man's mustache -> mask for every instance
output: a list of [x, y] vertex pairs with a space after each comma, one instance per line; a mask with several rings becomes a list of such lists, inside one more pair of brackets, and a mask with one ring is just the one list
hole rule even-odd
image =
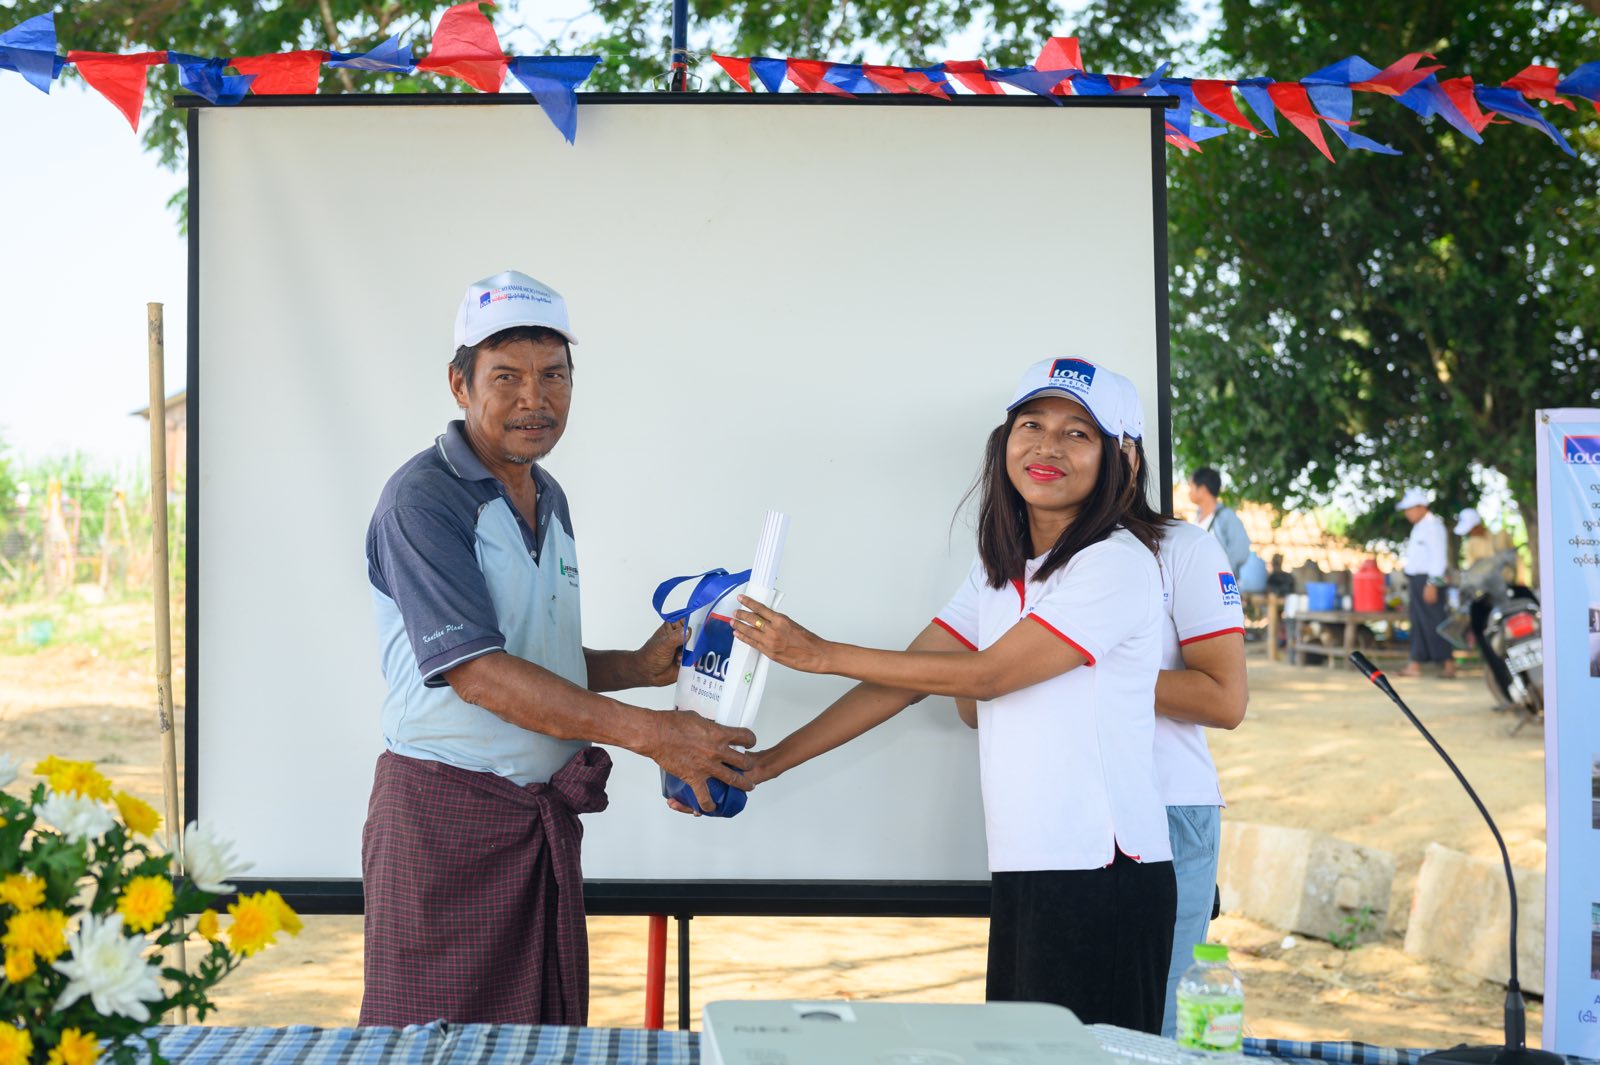
[[559, 424], [555, 418], [547, 416], [537, 416], [535, 417], [518, 419], [505, 422], [505, 430], [545, 429], [554, 428]]

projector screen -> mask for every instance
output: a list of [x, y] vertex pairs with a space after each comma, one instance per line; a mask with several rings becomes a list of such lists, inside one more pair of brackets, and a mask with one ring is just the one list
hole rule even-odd
[[[376, 755], [383, 688], [364, 554], [365, 530], [384, 481], [458, 416], [445, 382], [455, 308], [466, 284], [509, 268], [532, 274], [566, 296], [576, 337], [574, 398], [566, 435], [544, 463], [568, 493], [581, 560], [585, 646], [636, 648], [656, 626], [650, 594], [668, 576], [749, 566], [765, 509], [792, 517], [780, 582], [788, 613], [829, 639], [901, 648], [950, 597], [974, 555], [969, 511], [957, 511], [1021, 370], [1045, 356], [1081, 355], [1130, 375], [1144, 398], [1155, 484], [1169, 485], [1164, 177], [1161, 100], [966, 98], [951, 101], [692, 96], [582, 96], [578, 142], [569, 147], [527, 97], [277, 98], [191, 111], [187, 816], [214, 824], [255, 866], [242, 885], [272, 884], [308, 910], [359, 907], [360, 839]], [[763, 906], [792, 912], [983, 911], [987, 877], [975, 739], [946, 698], [930, 698], [858, 741], [759, 788], [737, 819], [689, 819], [665, 807], [653, 763], [616, 749], [608, 811], [585, 817], [584, 863], [593, 912], [747, 912]], [[775, 743], [848, 688], [849, 682], [773, 669], [755, 729], [763, 744]], [[669, 707], [669, 688], [619, 694], [645, 707]]]

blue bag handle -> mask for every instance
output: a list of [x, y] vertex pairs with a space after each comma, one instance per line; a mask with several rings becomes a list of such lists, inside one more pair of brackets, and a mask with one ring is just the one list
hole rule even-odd
[[[652, 605], [664, 622], [671, 623], [688, 617], [701, 608], [718, 600], [731, 589], [747, 582], [752, 574], [750, 569], [735, 574], [719, 568], [700, 573], [671, 578], [659, 585], [652, 598]], [[665, 611], [663, 607], [671, 592], [680, 585], [690, 580], [700, 580], [688, 599], [688, 604], [679, 610]]]

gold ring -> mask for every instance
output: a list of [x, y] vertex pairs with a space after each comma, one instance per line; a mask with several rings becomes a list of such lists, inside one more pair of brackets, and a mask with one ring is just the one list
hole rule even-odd
[[754, 625], [758, 630], [762, 628], [763, 624], [763, 619], [757, 618]]

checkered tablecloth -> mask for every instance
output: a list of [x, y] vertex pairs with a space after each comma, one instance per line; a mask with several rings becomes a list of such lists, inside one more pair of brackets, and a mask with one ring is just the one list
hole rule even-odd
[[[692, 1031], [434, 1024], [404, 1028], [267, 1028], [175, 1027], [154, 1029], [162, 1055], [173, 1065], [699, 1065], [699, 1034]], [[1302, 1065], [1414, 1065], [1427, 1050], [1374, 1047], [1360, 1042], [1314, 1042], [1268, 1039], [1246, 1039], [1244, 1054]], [[1572, 1065], [1600, 1065], [1591, 1059], [1568, 1058]]]

